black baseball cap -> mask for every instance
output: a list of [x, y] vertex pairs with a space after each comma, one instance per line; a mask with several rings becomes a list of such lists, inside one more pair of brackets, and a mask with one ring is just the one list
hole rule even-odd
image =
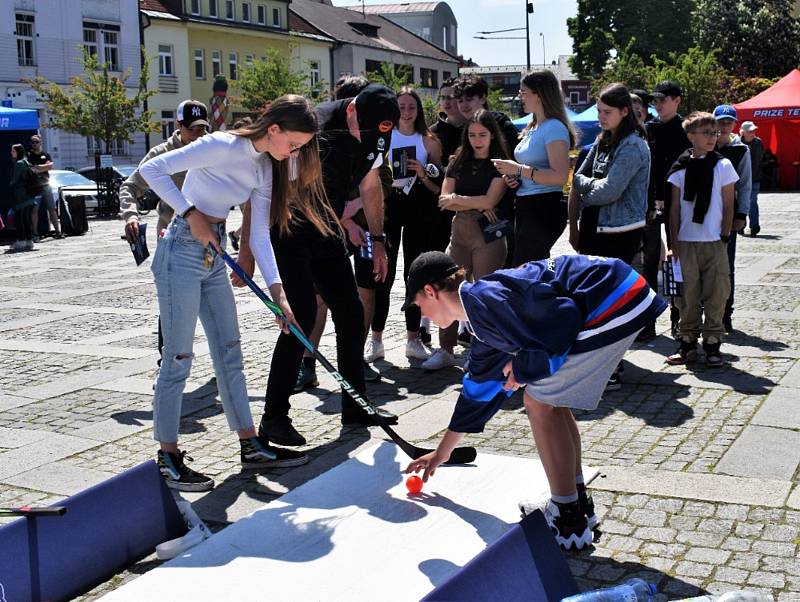
[[204, 125], [209, 128], [208, 113], [206, 106], [202, 102], [194, 100], [185, 100], [179, 104], [177, 111], [177, 121], [184, 127], [191, 127], [195, 125]]
[[370, 84], [358, 93], [354, 100], [361, 138], [361, 146], [364, 150], [369, 160], [373, 160], [376, 156], [388, 150], [390, 146], [392, 129], [398, 125], [400, 113], [396, 95], [387, 87], [377, 84]]
[[457, 271], [459, 267], [451, 257], [440, 251], [430, 251], [422, 254], [416, 258], [410, 266], [406, 286], [406, 299], [400, 310], [404, 311], [415, 303], [416, 294], [427, 284], [437, 283]]
[[641, 99], [644, 104], [649, 105], [653, 99], [653, 95], [645, 90], [641, 89], [635, 89], [630, 92], [637, 96]]
[[671, 80], [667, 80], [660, 83], [656, 86], [652, 95], [655, 98], [662, 98], [667, 96], [676, 97], [678, 96], [683, 97], [683, 92], [679, 84]]

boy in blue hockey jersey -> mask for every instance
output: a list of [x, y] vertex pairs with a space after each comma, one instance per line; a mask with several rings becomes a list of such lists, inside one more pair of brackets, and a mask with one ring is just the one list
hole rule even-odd
[[571, 255], [527, 263], [515, 269], [499, 270], [473, 283], [464, 282], [464, 271], [442, 252], [427, 252], [416, 259], [410, 267], [404, 309], [414, 303], [441, 328], [457, 320], [466, 321], [473, 337], [467, 373], [447, 431], [436, 450], [411, 462], [405, 472], [423, 472], [423, 481], [434, 474], [437, 467], [446, 461], [465, 433], [480, 432], [514, 390], [525, 387], [524, 403], [551, 492], [551, 499], [545, 509], [545, 517], [561, 547], [580, 549], [592, 542], [591, 530], [597, 521], [582, 478], [580, 432], [570, 408], [592, 410], [598, 405], [608, 379], [641, 329], [654, 321], [667, 305], [630, 266], [616, 259]]

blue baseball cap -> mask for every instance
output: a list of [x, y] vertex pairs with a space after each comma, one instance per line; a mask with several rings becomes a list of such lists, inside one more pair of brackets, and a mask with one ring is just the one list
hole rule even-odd
[[715, 108], [713, 114], [716, 121], [728, 119], [735, 121], [738, 119], [736, 110], [733, 106], [728, 104], [723, 104], [725, 105], [720, 105]]

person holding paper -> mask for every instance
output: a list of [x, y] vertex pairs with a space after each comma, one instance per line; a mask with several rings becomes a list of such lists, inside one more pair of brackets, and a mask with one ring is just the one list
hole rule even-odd
[[677, 298], [680, 314], [678, 328], [680, 345], [677, 351], [664, 360], [671, 366], [695, 362], [698, 358], [697, 341], [702, 331], [706, 365], [713, 367], [723, 364], [720, 348], [725, 330], [723, 320], [730, 287], [727, 247], [733, 223], [734, 207], [734, 189], [739, 177], [732, 163], [714, 150], [720, 134], [717, 122], [711, 113], [694, 112], [682, 124], [693, 147], [681, 155], [673, 166], [668, 177], [668, 182], [673, 185], [670, 221], [671, 237], [671, 255], [679, 264], [683, 282], [683, 295]]

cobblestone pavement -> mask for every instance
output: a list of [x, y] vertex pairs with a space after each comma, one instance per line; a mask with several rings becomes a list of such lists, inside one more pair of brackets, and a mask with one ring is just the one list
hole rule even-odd
[[[635, 346], [627, 355], [623, 390], [607, 395], [596, 411], [579, 413], [585, 463], [600, 467], [602, 476], [591, 483], [605, 534], [591, 551], [568, 554], [568, 563], [582, 588], [602, 587], [638, 574], [658, 584], [661, 600], [744, 588], [765, 591], [782, 601], [800, 600], [800, 491], [796, 486], [800, 461], [800, 293], [800, 194], [761, 194], [763, 236], [738, 239], [735, 332], [722, 347], [729, 363], [719, 370], [665, 366], [663, 356], [674, 349], [664, 317], [659, 324], [660, 336], [650, 344]], [[0, 254], [0, 499], [1, 505], [49, 504], [154, 456], [151, 404], [156, 357], [156, 304], [151, 276], [146, 265], [136, 269], [121, 235], [122, 222], [93, 220], [87, 236], [40, 243], [34, 253]], [[336, 465], [380, 432], [343, 429], [338, 425], [339, 396], [329, 375], [319, 373], [320, 387], [293, 397], [292, 418], [308, 440], [309, 465], [254, 475], [239, 472], [236, 439], [226, 428], [202, 329], [198, 328], [195, 345], [196, 360], [184, 399], [181, 446], [197, 459], [192, 466], [213, 476], [219, 484], [212, 493], [186, 495], [215, 531]], [[377, 363], [384, 380], [368, 387], [370, 399], [402, 415], [398, 431], [413, 440], [433, 445], [449, 418], [461, 373], [456, 368], [428, 374], [404, 358], [404, 325], [399, 310], [402, 287], [396, 286], [386, 337], [387, 358]], [[236, 290], [252, 411], [258, 417], [276, 333], [270, 316], [248, 291]], [[537, 454], [519, 396], [514, 396], [482, 434], [468, 437], [481, 451], [524, 456]], [[159, 564], [150, 556], [80, 598], [90, 601]], [[331, 325], [321, 343], [324, 355], [336, 357]], [[568, 252], [563, 239], [555, 251]]]

